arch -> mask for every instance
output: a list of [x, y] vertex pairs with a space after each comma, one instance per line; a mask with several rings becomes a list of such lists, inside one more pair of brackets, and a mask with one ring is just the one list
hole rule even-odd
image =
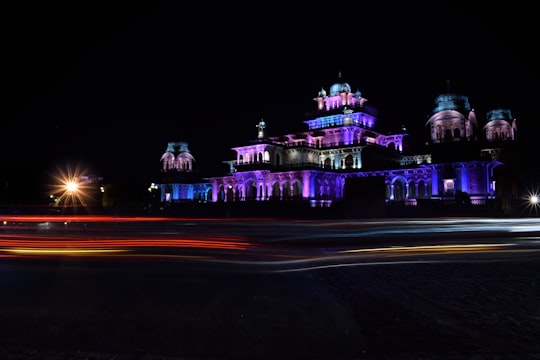
[[406, 184], [404, 179], [400, 178], [396, 178], [393, 183], [393, 191], [394, 201], [404, 201], [406, 198]]
[[223, 202], [225, 199], [225, 192], [224, 187], [225, 186], [221, 185], [219, 187], [218, 200], [217, 198], [218, 202]]
[[449, 141], [452, 139], [452, 134], [451, 130], [447, 128], [446, 130], [445, 128], [444, 135], [444, 140]]
[[285, 181], [282, 186], [283, 190], [282, 198], [283, 200], [287, 200], [290, 199], [291, 195], [291, 189], [289, 181]]
[[226, 195], [226, 201], [228, 202], [232, 202], [234, 199], [234, 193], [233, 188], [230, 184], [227, 188]]
[[332, 162], [330, 158], [328, 156], [324, 161], [324, 168], [327, 169], [331, 169], [332, 167]]
[[278, 182], [277, 181], [273, 183], [272, 188], [272, 197], [270, 197], [274, 200], [280, 200], [281, 198], [281, 192], [280, 187]]
[[257, 185], [255, 181], [251, 180], [246, 182], [246, 201], [255, 201], [257, 197]]
[[293, 183], [293, 188], [291, 197], [295, 199], [301, 198], [302, 196], [302, 185], [301, 181], [298, 180]]
[[424, 180], [420, 180], [418, 183], [418, 198], [425, 198], [426, 196], [426, 187]]
[[242, 190], [238, 185], [235, 190], [233, 200], [236, 201], [241, 201], [242, 197]]
[[193, 157], [190, 153], [184, 152], [179, 154], [178, 155], [175, 160], [175, 169], [188, 172], [192, 171], [194, 158]]
[[354, 164], [354, 160], [352, 155], [350, 154], [346, 156], [344, 160], [346, 170], [347, 169], [352, 169]]
[[410, 181], [408, 184], [408, 198], [411, 199], [417, 198], [416, 187], [416, 185], [414, 181]]
[[161, 160], [162, 166], [162, 170], [166, 171], [174, 169], [174, 155], [171, 153], [166, 153], [162, 155]]
[[266, 196], [265, 194], [264, 187], [261, 183], [261, 185], [259, 185], [259, 189], [258, 191], [259, 197], [258, 195], [258, 200], [266, 200]]

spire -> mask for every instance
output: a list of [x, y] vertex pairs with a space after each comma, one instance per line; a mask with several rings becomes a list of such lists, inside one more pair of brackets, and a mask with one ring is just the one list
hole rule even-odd
[[261, 121], [257, 124], [258, 132], [258, 139], [266, 138], [265, 137], [265, 129], [266, 125], [263, 119], [261, 119]]

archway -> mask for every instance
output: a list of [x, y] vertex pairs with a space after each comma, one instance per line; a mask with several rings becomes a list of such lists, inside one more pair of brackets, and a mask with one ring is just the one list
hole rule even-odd
[[301, 198], [302, 196], [302, 185], [300, 181], [296, 181], [293, 185], [293, 190], [292, 197], [295, 199]]
[[218, 199], [216, 199], [220, 202], [223, 202], [225, 199], [225, 195], [224, 186], [222, 185], [221, 184], [219, 188]]
[[330, 158], [326, 158], [324, 162], [324, 168], [327, 169], [331, 169], [332, 167], [331, 159]]
[[353, 156], [349, 154], [345, 158], [345, 168], [348, 169], [352, 169], [354, 164]]
[[232, 202], [234, 198], [234, 194], [232, 186], [229, 185], [227, 188], [226, 197], [226, 201], [228, 202]]
[[418, 196], [419, 198], [423, 198], [426, 197], [426, 191], [425, 184], [424, 180], [420, 180], [418, 184]]
[[408, 197], [409, 199], [413, 199], [417, 197], [416, 190], [416, 185], [414, 181], [410, 181], [408, 185]]
[[393, 184], [394, 201], [404, 201], [406, 198], [406, 185], [403, 179], [399, 178], [401, 179], [396, 179]]
[[283, 194], [282, 199], [285, 200], [289, 200], [291, 196], [291, 190], [289, 181], [287, 181], [283, 183]]
[[246, 184], [246, 201], [255, 201], [257, 197], [257, 186], [255, 181], [248, 181]]
[[280, 200], [281, 196], [281, 192], [280, 187], [278, 182], [275, 182], [272, 187], [272, 195], [271, 199], [274, 200]]

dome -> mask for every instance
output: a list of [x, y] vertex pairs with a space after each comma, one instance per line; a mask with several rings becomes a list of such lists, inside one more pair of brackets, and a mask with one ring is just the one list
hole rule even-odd
[[506, 109], [495, 109], [487, 112], [487, 123], [483, 129], [486, 133], [487, 140], [505, 140], [514, 139], [514, 131], [516, 131], [516, 121], [512, 119], [512, 114], [510, 110]]
[[487, 121], [500, 120], [512, 121], [512, 114], [510, 110], [504, 109], [494, 109], [496, 110], [492, 110], [487, 113]]
[[453, 94], [442, 94], [437, 97], [435, 101], [436, 106], [434, 110], [433, 109], [433, 114], [447, 110], [454, 110], [459, 112], [463, 114], [467, 114], [471, 109], [469, 103], [468, 97], [463, 95]]
[[170, 142], [168, 143], [166, 152], [175, 153], [185, 152], [189, 152], [188, 146], [187, 142], [181, 141], [177, 142]]
[[324, 88], [321, 88], [321, 89], [318, 94], [318, 97], [326, 97], [327, 95], [326, 90], [325, 92]]
[[330, 88], [330, 96], [335, 96], [342, 92], [351, 92], [351, 88], [349, 84], [345, 82], [341, 83], [337, 83], [333, 84]]

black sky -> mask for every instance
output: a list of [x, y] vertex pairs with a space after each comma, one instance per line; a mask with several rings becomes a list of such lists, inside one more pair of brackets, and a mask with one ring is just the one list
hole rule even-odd
[[196, 4], [173, 1], [129, 2], [20, 2], [7, 6], [4, 52], [6, 81], [6, 115], [0, 125], [3, 179], [31, 178], [41, 181], [43, 175], [66, 163], [76, 163], [108, 179], [136, 178], [151, 182], [168, 141], [186, 140], [203, 175], [223, 175], [221, 161], [233, 158], [232, 147], [248, 144], [256, 135], [256, 124], [264, 117], [270, 136], [304, 130], [303, 113], [314, 109], [313, 98], [321, 87], [327, 88], [336, 81], [339, 70], [354, 90], [358, 89], [380, 112], [379, 125], [390, 130], [406, 125], [411, 131], [422, 130], [437, 95], [447, 90], [448, 80], [452, 90], [466, 94], [482, 123], [487, 110], [497, 107], [510, 108], [518, 123], [518, 135], [533, 148], [534, 132], [538, 130], [536, 104], [538, 97], [538, 56], [535, 49], [538, 30], [531, 8], [516, 2], [480, 8], [465, 1], [435, 2], [431, 5], [397, 2], [310, 4], [307, 8], [271, 2], [247, 4]]

